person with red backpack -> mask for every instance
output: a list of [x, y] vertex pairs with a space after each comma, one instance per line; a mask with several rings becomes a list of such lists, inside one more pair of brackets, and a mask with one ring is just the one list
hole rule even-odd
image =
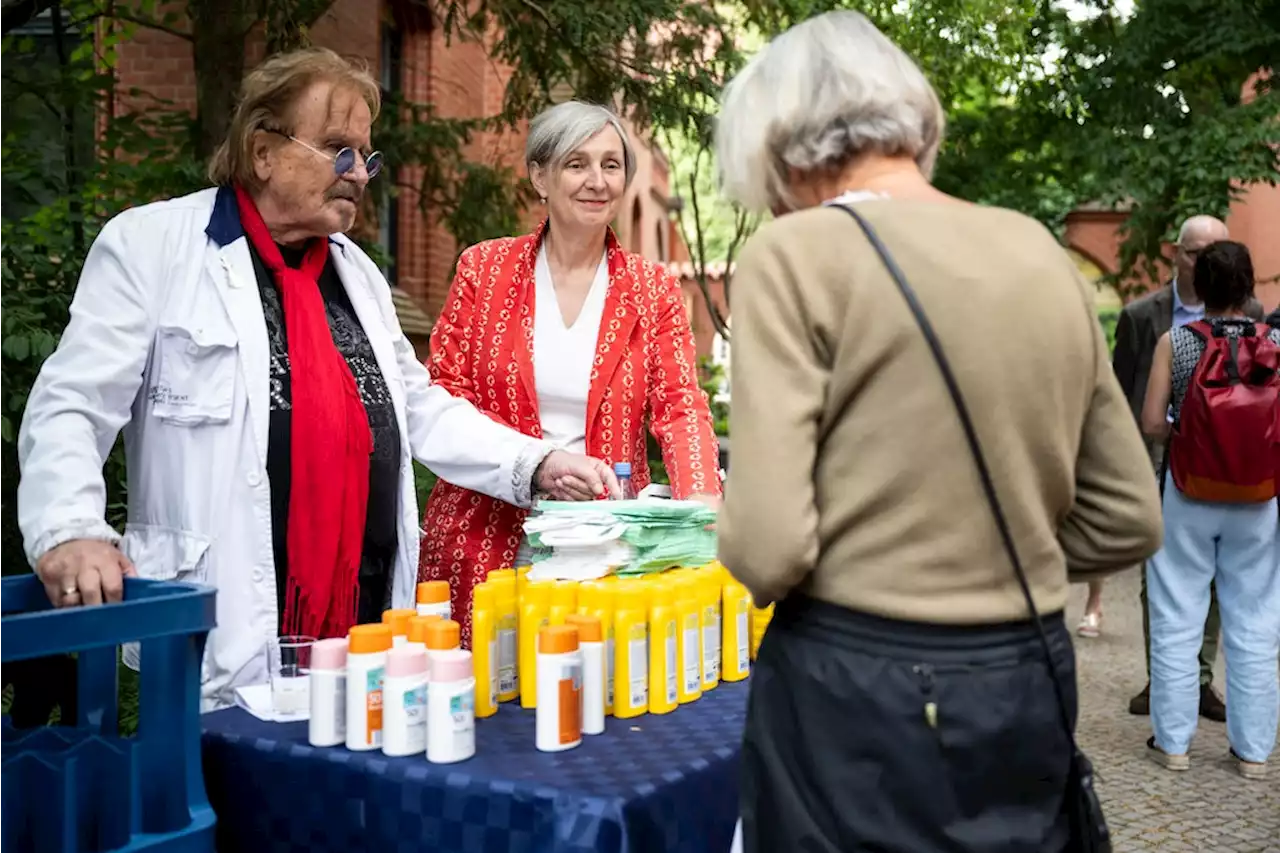
[[1280, 681], [1276, 665], [1280, 642], [1280, 549], [1277, 508], [1280, 470], [1280, 331], [1246, 318], [1244, 307], [1253, 294], [1253, 266], [1246, 246], [1223, 240], [1203, 248], [1195, 262], [1195, 289], [1205, 305], [1205, 319], [1166, 332], [1157, 345], [1142, 414], [1143, 431], [1154, 438], [1168, 438], [1168, 463], [1163, 479], [1164, 545], [1147, 566], [1150, 624], [1152, 737], [1148, 742], [1150, 757], [1169, 770], [1189, 768], [1188, 749], [1196, 728], [1199, 693], [1197, 654], [1209, 605], [1210, 583], [1216, 584], [1227, 660], [1227, 732], [1233, 759], [1244, 778], [1264, 779], [1280, 716]]

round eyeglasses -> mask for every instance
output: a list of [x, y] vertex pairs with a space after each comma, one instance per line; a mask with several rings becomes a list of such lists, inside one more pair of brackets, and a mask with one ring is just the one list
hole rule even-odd
[[[319, 149], [291, 135], [280, 134], [320, 156], [333, 161], [336, 176], [343, 176], [355, 169], [361, 156], [356, 150], [350, 147], [343, 147], [334, 154]], [[364, 166], [370, 180], [379, 174], [383, 165], [383, 154], [379, 151], [375, 151], [363, 157]]]

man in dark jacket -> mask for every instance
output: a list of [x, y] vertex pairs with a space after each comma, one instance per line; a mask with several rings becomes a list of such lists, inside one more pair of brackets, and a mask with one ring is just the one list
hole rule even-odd
[[[1116, 327], [1113, 367], [1128, 400], [1136, 421], [1140, 419], [1156, 343], [1166, 331], [1203, 318], [1203, 306], [1195, 292], [1193, 282], [1195, 260], [1199, 252], [1211, 243], [1228, 238], [1227, 226], [1220, 220], [1209, 216], [1193, 216], [1181, 228], [1175, 254], [1175, 278], [1167, 285], [1128, 304], [1122, 311]], [[1200, 656], [1201, 676], [1201, 714], [1211, 720], [1226, 721], [1225, 705], [1212, 688], [1213, 666], [1217, 654], [1220, 623], [1216, 592], [1211, 599]], [[1149, 670], [1149, 626], [1145, 567], [1141, 576], [1144, 642]], [[1149, 683], [1129, 704], [1130, 714], [1141, 715], [1149, 714]], [[1147, 439], [1154, 471], [1160, 476], [1164, 461], [1164, 445]], [[1262, 307], [1255, 299], [1246, 312], [1259, 321], [1262, 317]]]

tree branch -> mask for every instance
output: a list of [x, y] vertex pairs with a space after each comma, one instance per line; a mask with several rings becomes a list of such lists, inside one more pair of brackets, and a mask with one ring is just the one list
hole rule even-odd
[[188, 41], [192, 41], [193, 37], [191, 33], [183, 31], [165, 23], [147, 17], [126, 12], [116, 11], [110, 16], [119, 21], [134, 24], [165, 33], [174, 37]]
[[[699, 145], [695, 153], [693, 165], [688, 178], [688, 184], [696, 241], [696, 253], [698, 260], [695, 264], [695, 279], [703, 295], [709, 315], [716, 330], [726, 341], [730, 338], [728, 324], [712, 297], [709, 285], [707, 269], [707, 252], [705, 236], [698, 200], [697, 179], [706, 149], [704, 145]], [[726, 264], [725, 275], [729, 270]]]

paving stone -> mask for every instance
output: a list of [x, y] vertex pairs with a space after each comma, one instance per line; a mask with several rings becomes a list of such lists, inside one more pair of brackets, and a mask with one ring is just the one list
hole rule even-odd
[[[1192, 768], [1183, 774], [1167, 771], [1148, 759], [1146, 741], [1151, 734], [1149, 717], [1130, 716], [1127, 703], [1146, 683], [1137, 571], [1130, 571], [1108, 580], [1104, 594], [1102, 636], [1093, 640], [1076, 638], [1081, 709], [1077, 737], [1098, 771], [1098, 787], [1113, 835], [1115, 853], [1154, 850], [1170, 853], [1201, 851], [1208, 853], [1280, 853], [1280, 752], [1272, 755], [1269, 779], [1259, 782], [1242, 779], [1229, 761], [1225, 725], [1202, 719], [1189, 752]], [[1074, 588], [1068, 611], [1069, 625], [1074, 629], [1085, 604], [1085, 587]], [[1216, 668], [1215, 686], [1224, 688], [1225, 664], [1220, 655]]]

